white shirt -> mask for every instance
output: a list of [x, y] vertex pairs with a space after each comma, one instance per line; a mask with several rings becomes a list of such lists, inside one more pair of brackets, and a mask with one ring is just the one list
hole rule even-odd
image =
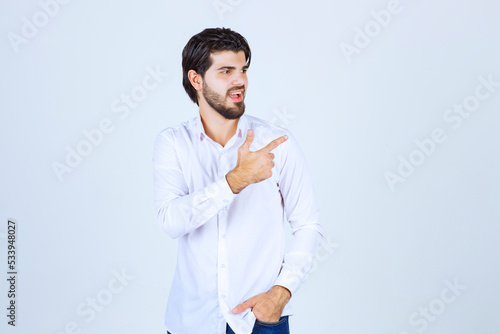
[[[296, 141], [289, 131], [252, 116], [243, 114], [238, 121], [236, 133], [223, 148], [206, 135], [199, 114], [195, 118], [160, 132], [155, 140], [153, 163], [154, 173], [155, 203], [158, 223], [169, 236], [178, 240], [177, 264], [164, 318], [165, 325], [172, 334], [226, 334], [226, 321], [237, 334], [251, 334], [256, 318], [250, 308], [238, 315], [232, 314], [232, 309], [249, 298], [269, 290], [274, 285], [285, 286], [294, 295], [310, 268], [317, 248], [323, 237], [318, 210], [310, 178], [304, 158]], [[255, 135], [250, 150], [255, 152], [286, 133], [289, 139], [273, 150], [275, 157], [271, 178], [249, 185], [237, 194], [233, 194], [224, 176], [236, 166], [238, 149], [245, 140], [248, 129], [252, 129]], [[284, 228], [287, 221], [290, 225], [293, 236], [289, 249], [285, 252]], [[291, 299], [284, 308], [282, 315], [293, 315]]]

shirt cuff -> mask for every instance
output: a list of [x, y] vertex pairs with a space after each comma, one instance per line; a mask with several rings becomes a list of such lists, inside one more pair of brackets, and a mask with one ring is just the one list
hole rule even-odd
[[216, 208], [221, 209], [225, 207], [231, 203], [236, 196], [232, 191], [229, 185], [225, 176], [220, 178], [214, 183], [210, 186], [208, 190], [208, 194], [212, 194], [213, 195], [212, 199], [214, 202]]
[[300, 286], [302, 282], [304, 275], [289, 268], [283, 267], [279, 275], [274, 284], [274, 285], [278, 285], [282, 286], [286, 288], [290, 291], [291, 295], [293, 296]]

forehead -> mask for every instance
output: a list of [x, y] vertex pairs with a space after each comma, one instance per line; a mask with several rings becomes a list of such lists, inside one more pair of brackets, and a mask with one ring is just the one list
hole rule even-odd
[[246, 65], [246, 59], [244, 51], [240, 51], [236, 52], [232, 51], [219, 51], [209, 54], [212, 60], [212, 64], [210, 68], [216, 69], [222, 67], [226, 66], [235, 67], [242, 67]]

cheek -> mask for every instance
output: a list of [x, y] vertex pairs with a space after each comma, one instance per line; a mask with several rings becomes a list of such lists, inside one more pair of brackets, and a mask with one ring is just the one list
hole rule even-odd
[[226, 96], [227, 94], [227, 90], [226, 85], [222, 85], [219, 83], [215, 83], [210, 86], [210, 87], [215, 93], [222, 96]]

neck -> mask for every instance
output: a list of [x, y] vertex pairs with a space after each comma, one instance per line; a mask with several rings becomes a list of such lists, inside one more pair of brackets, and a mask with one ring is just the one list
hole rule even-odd
[[214, 141], [218, 143], [224, 147], [230, 139], [234, 136], [236, 132], [239, 119], [226, 119], [216, 111], [211, 108], [200, 108], [200, 113], [201, 119], [206, 135], [210, 137]]

